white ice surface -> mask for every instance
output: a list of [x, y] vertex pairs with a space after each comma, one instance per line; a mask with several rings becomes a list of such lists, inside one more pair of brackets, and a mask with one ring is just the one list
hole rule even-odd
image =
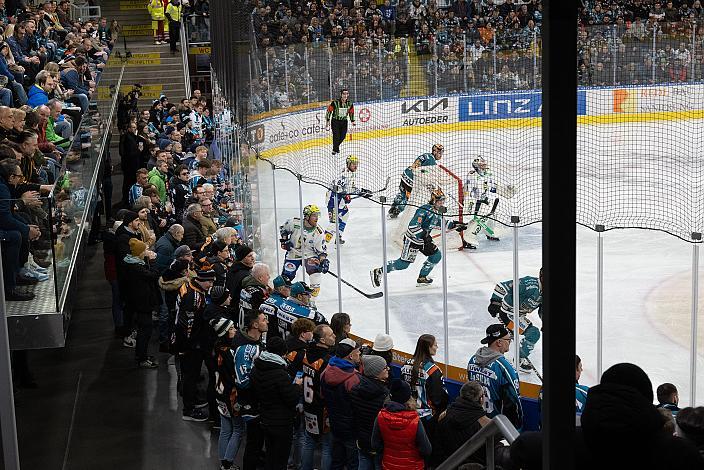
[[[661, 382], [676, 383], [682, 402], [687, 403], [690, 396], [690, 330], [692, 246], [672, 236], [654, 231], [629, 229], [604, 232], [604, 369], [618, 362], [633, 362], [641, 366], [650, 376], [655, 388]], [[494, 322], [485, 309], [495, 283], [512, 277], [512, 254], [514, 238], [511, 229], [499, 227], [500, 242], [482, 241], [477, 251], [448, 251], [447, 256], [447, 296], [449, 327], [449, 364], [463, 367], [478, 347], [486, 326]], [[432, 287], [415, 287], [415, 281], [424, 258], [420, 253], [415, 263], [408, 270], [389, 273], [389, 317], [390, 333], [397, 349], [412, 353], [417, 337], [424, 332], [434, 334], [440, 346], [437, 359], [442, 362], [445, 357], [443, 330], [442, 271], [439, 263], [431, 275], [435, 280]], [[369, 270], [382, 265], [381, 209], [378, 204], [362, 199], [353, 200], [341, 254], [341, 267], [337, 264], [334, 246], [329, 250], [332, 270], [340, 273], [346, 280], [367, 292], [376, 292], [370, 281]], [[565, 229], [577, 231], [577, 352], [583, 358], [584, 370], [581, 382], [592, 385], [598, 382], [596, 371], [596, 271], [597, 233], [578, 226]], [[342, 310], [351, 314], [353, 332], [370, 340], [385, 327], [384, 298], [369, 300], [342, 284]], [[299, 215], [298, 182], [289, 172], [276, 170], [277, 212], [274, 220], [271, 201], [260, 200], [262, 217], [261, 229], [275, 243], [275, 223], [282, 224], [286, 218]], [[520, 276], [536, 275], [541, 265], [541, 225], [535, 224], [519, 229], [519, 250]], [[339, 309], [337, 280], [332, 276], [325, 275], [317, 306], [328, 318]], [[321, 224], [327, 226], [325, 188], [316, 185], [302, 184], [303, 204], [315, 203], [322, 209]], [[701, 358], [704, 342], [704, 327], [700, 313], [698, 370], [704, 370]], [[271, 191], [271, 173], [259, 172], [261, 191]], [[396, 259], [401, 251], [388, 236], [387, 245], [388, 260]], [[538, 369], [542, 364], [542, 340], [531, 356]], [[697, 403], [704, 401], [704, 373], [697, 384]], [[264, 261], [275, 264], [273, 252], [269, 251]], [[387, 235], [391, 234], [395, 221], [387, 221]], [[537, 312], [530, 317], [539, 325]]]

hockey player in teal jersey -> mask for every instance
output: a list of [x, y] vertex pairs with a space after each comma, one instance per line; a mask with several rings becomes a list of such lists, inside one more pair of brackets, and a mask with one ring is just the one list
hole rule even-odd
[[407, 167], [404, 171], [401, 177], [401, 181], [399, 187], [399, 192], [395, 198], [389, 211], [389, 218], [396, 218], [405, 208], [414, 186], [414, 170], [424, 167], [433, 166], [441, 159], [444, 151], [444, 146], [440, 144], [434, 144], [430, 153], [426, 153], [417, 157], [411, 166]]
[[522, 427], [523, 421], [523, 413], [519, 393], [519, 376], [511, 364], [503, 355], [509, 350], [512, 337], [510, 332], [503, 324], [493, 324], [486, 328], [486, 336], [480, 343], [487, 345], [478, 349], [475, 355], [470, 358], [467, 368], [467, 380], [480, 382], [485, 391], [483, 406], [488, 417], [492, 418], [499, 414], [505, 415], [519, 431]]
[[[542, 267], [538, 278], [527, 275], [519, 279], [519, 333], [523, 336], [519, 352], [520, 356], [519, 367], [522, 371], [531, 371], [532, 367], [528, 357], [540, 338], [540, 330], [527, 318], [528, 314], [538, 308], [539, 317], [543, 318], [540, 309], [542, 302]], [[513, 279], [497, 283], [491, 297], [488, 310], [492, 317], [498, 317], [510, 331], [514, 331], [513, 286]]]
[[267, 337], [279, 336], [285, 339], [291, 332], [294, 321], [299, 318], [307, 318], [314, 322], [316, 325], [328, 323], [324, 316], [313, 307], [310, 302], [313, 291], [305, 282], [296, 282], [291, 285], [289, 297], [280, 301], [276, 301], [275, 310], [272, 314], [272, 304], [262, 304], [260, 310], [268, 314], [270, 318], [270, 325]]
[[[403, 237], [404, 244], [400, 258], [387, 263], [386, 268], [387, 272], [406, 269], [414, 262], [419, 251], [424, 254], [427, 258], [422, 267], [417, 280], [418, 286], [431, 284], [433, 280], [427, 276], [441, 259], [441, 252], [432, 240], [431, 232], [435, 228], [440, 228], [442, 221], [440, 210], [445, 200], [443, 192], [439, 189], [434, 189], [431, 194], [430, 202], [417, 209]], [[374, 268], [370, 273], [373, 285], [379, 288], [384, 267]], [[448, 221], [446, 225], [448, 229], [453, 229], [460, 232], [466, 229], [467, 225], [457, 221]]]

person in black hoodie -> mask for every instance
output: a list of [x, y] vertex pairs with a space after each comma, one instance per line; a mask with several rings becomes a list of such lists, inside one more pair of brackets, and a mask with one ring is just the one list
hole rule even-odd
[[286, 468], [292, 441], [293, 427], [296, 414], [296, 406], [302, 391], [302, 377], [296, 377], [292, 384], [292, 379], [286, 370], [287, 364], [284, 358], [287, 352], [284, 340], [278, 337], [270, 338], [267, 347], [267, 351], [261, 353], [255, 361], [251, 376], [253, 394], [259, 402], [260, 415], [265, 435], [266, 454], [264, 469], [269, 470], [278, 470]]
[[126, 287], [122, 294], [128, 308], [136, 314], [137, 330], [135, 356], [139, 368], [153, 369], [158, 367], [158, 362], [147, 354], [149, 341], [152, 329], [152, 312], [158, 309], [161, 300], [157, 285], [158, 271], [147, 263], [155, 259], [155, 253], [147, 251], [147, 247], [145, 243], [135, 238], [130, 238], [129, 243], [131, 253], [125, 256], [126, 272], [125, 271]]
[[[697, 469], [704, 468], [704, 461], [693, 445], [683, 439], [663, 433], [663, 418], [653, 404], [653, 390], [651, 380], [640, 367], [629, 363], [619, 363], [606, 370], [602, 375], [600, 384], [590, 388], [581, 420], [581, 427], [575, 431], [575, 461], [577, 470], [598, 469], [602, 470], [633, 469], [656, 469], [660, 470]], [[520, 468], [531, 469], [542, 468], [542, 434], [529, 432], [521, 434], [511, 446], [511, 458]]]
[[[437, 449], [437, 454], [441, 462], [449, 457], [483, 427], [490, 422], [483, 407], [484, 388], [478, 381], [469, 381], [462, 386], [458, 397], [439, 417], [432, 449]], [[508, 464], [508, 447], [504, 447], [497, 442], [497, 459], [503, 468], [511, 468]], [[486, 464], [485, 448], [483, 446], [469, 458], [465, 463], [475, 463]]]
[[[139, 230], [139, 226], [141, 222], [137, 213], [128, 210], [123, 214], [122, 224], [115, 231], [115, 246], [114, 251], [115, 255], [117, 280], [121, 296], [121, 301], [125, 301], [123, 293], [127, 291], [127, 286], [125, 257], [131, 253], [129, 241], [134, 238], [141, 241], [141, 234]], [[130, 347], [135, 347], [136, 341], [132, 335], [134, 312], [124, 304], [123, 313], [123, 319], [122, 323], [123, 327], [122, 335], [124, 335], [123, 346]]]
[[364, 470], [381, 468], [381, 457], [371, 446], [371, 436], [376, 418], [388, 397], [389, 393], [387, 386], [389, 375], [389, 368], [384, 358], [373, 355], [366, 355], [362, 357], [363, 374], [359, 382], [350, 392], [350, 398], [355, 417], [355, 429], [358, 449], [359, 469]]
[[299, 318], [292, 323], [292, 333], [286, 340], [287, 351], [288, 351], [286, 358], [289, 364], [287, 370], [293, 378], [298, 372], [302, 372], [303, 361], [307, 348], [313, 339], [313, 332], [316, 326], [314, 322], [306, 318]]

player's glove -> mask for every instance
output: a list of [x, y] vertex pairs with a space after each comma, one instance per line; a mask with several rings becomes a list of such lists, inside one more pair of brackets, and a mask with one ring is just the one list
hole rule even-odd
[[328, 259], [324, 258], [320, 260], [319, 268], [321, 273], [324, 274], [328, 272], [329, 271], [330, 263]]
[[492, 301], [489, 305], [488, 307], [488, 311], [492, 317], [495, 317], [500, 313], [501, 309], [501, 303]]
[[282, 250], [289, 251], [293, 248], [293, 242], [291, 241], [287, 238], [282, 238], [280, 240]]
[[372, 196], [373, 195], [372, 191], [365, 189], [361, 189], [360, 192], [360, 197], [364, 198], [368, 198]]

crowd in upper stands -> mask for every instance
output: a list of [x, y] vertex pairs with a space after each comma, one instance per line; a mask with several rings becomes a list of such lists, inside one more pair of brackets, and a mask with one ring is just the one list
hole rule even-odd
[[[437, 1], [375, 0], [299, 3], [289, 3], [258, 0], [254, 6], [252, 20], [261, 73], [253, 86], [252, 113], [327, 99], [331, 80], [333, 92], [344, 86], [356, 90], [356, 101], [397, 97], [408, 82], [408, 68], [419, 66], [408, 61], [407, 54], [419, 54], [430, 94], [440, 94], [492, 90], [528, 89], [540, 86], [540, 53], [542, 6], [541, 0], [458, 0], [439, 6]], [[649, 0], [630, 0], [610, 1], [581, 0], [578, 11], [578, 35], [577, 69], [581, 86], [593, 86], [693, 81], [704, 77], [704, 28], [697, 25], [702, 13], [701, 0], [674, 0], [668, 3]], [[328, 42], [335, 52], [330, 56], [325, 48]], [[353, 64], [352, 48], [356, 56]]]
[[[0, 0], [0, 231], [3, 243], [3, 269], [6, 300], [23, 301], [34, 299], [34, 293], [24, 288], [49, 279], [48, 270], [52, 262], [50, 250], [52, 243], [59, 252], [57, 259], [61, 260], [60, 248], [66, 238], [75, 236], [76, 220], [86, 203], [87, 190], [82, 186], [80, 174], [71, 171], [73, 166], [90, 147], [91, 132], [97, 132], [94, 110], [89, 109], [90, 102], [95, 100], [96, 87], [120, 28], [115, 21], [110, 25], [105, 17], [95, 21], [75, 21], [69, 17], [69, 1], [47, 1], [35, 7], [21, 2]], [[50, 210], [45, 197], [53, 188], [56, 203]], [[82, 118], [85, 127], [78, 133]]]

